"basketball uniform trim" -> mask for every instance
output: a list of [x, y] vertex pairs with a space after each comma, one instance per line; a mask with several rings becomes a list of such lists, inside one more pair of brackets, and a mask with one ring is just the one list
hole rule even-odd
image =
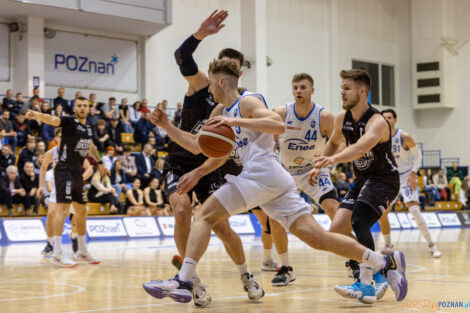
[[312, 108], [309, 113], [308, 113], [306, 117], [302, 118], [301, 118], [296, 114], [295, 107], [296, 103], [294, 101], [293, 107], [293, 111], [294, 115], [298, 120], [302, 122], [306, 120], [314, 111], [316, 106], [315, 102], [313, 102], [313, 104]]

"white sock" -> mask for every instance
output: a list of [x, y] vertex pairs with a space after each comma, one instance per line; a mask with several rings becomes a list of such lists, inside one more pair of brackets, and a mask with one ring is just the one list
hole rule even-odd
[[72, 232], [71, 233], [71, 237], [72, 239], [76, 239], [78, 235], [76, 234], [78, 233]]
[[53, 245], [53, 237], [47, 237], [47, 241], [52, 245]]
[[87, 251], [86, 246], [86, 235], [79, 235], [78, 237], [77, 235], [78, 241], [78, 251], [81, 252], [85, 252]]
[[266, 262], [272, 259], [272, 249], [263, 249], [263, 262]]
[[53, 236], [53, 254], [56, 255], [61, 255], [63, 252], [61, 242], [62, 244], [62, 236]]
[[392, 245], [391, 242], [391, 235], [389, 234], [385, 235], [384, 233], [383, 236], [385, 243], [387, 246], [391, 246]]
[[373, 251], [369, 249], [366, 249], [363, 254], [362, 258], [362, 262], [366, 263], [372, 266], [377, 269], [381, 269], [385, 267], [386, 263], [384, 256], [377, 252]]
[[421, 213], [420, 214], [420, 210], [419, 206], [415, 205], [409, 208], [409, 212], [412, 214], [415, 221], [418, 227], [418, 228], [428, 244], [432, 243], [431, 237], [426, 223]]
[[370, 285], [372, 284], [372, 280], [373, 268], [369, 265], [365, 263], [361, 263], [359, 264], [360, 270], [360, 280], [362, 284], [366, 285]]
[[282, 266], [290, 266], [289, 258], [288, 256], [288, 252], [287, 252], [283, 254], [279, 254], [280, 262]]
[[239, 271], [240, 275], [242, 275], [248, 272], [248, 271], [247, 267], [246, 262], [240, 265], [236, 265]]
[[191, 258], [185, 257], [180, 271], [178, 275], [179, 275], [180, 280], [187, 281], [188, 281], [193, 277], [195, 276], [196, 270], [197, 262]]

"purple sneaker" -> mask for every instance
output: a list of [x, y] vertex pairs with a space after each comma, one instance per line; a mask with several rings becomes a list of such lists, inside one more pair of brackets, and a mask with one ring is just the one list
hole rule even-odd
[[183, 281], [179, 279], [178, 274], [175, 277], [166, 281], [158, 280], [152, 280], [143, 284], [143, 287], [147, 293], [156, 298], [161, 299], [165, 297], [169, 297], [177, 302], [184, 303], [189, 303], [192, 299], [192, 283], [189, 281]]
[[404, 254], [400, 251], [395, 251], [395, 252], [385, 255], [386, 265], [383, 271], [386, 277], [390, 284], [390, 286], [395, 294], [397, 301], [401, 301], [406, 297], [408, 289], [408, 285], [407, 280], [405, 275], [406, 265], [405, 258]]

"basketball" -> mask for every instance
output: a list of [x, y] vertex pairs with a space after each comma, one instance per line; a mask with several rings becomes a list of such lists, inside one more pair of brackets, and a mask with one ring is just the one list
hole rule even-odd
[[229, 126], [223, 125], [216, 127], [213, 125], [204, 125], [199, 133], [198, 138], [198, 143], [201, 150], [204, 155], [208, 157], [215, 158], [221, 158], [225, 156], [230, 153], [235, 145], [235, 138], [233, 130]]

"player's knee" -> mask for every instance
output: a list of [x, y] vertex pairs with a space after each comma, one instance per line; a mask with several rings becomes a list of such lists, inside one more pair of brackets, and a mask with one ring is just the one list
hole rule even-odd
[[189, 209], [182, 205], [177, 205], [176, 207], [175, 205], [174, 212], [175, 220], [179, 222], [182, 222], [190, 220], [191, 216], [191, 211], [190, 207]]
[[228, 223], [220, 222], [216, 224], [212, 228], [214, 232], [222, 241], [226, 241], [230, 240], [233, 235], [233, 232]]

